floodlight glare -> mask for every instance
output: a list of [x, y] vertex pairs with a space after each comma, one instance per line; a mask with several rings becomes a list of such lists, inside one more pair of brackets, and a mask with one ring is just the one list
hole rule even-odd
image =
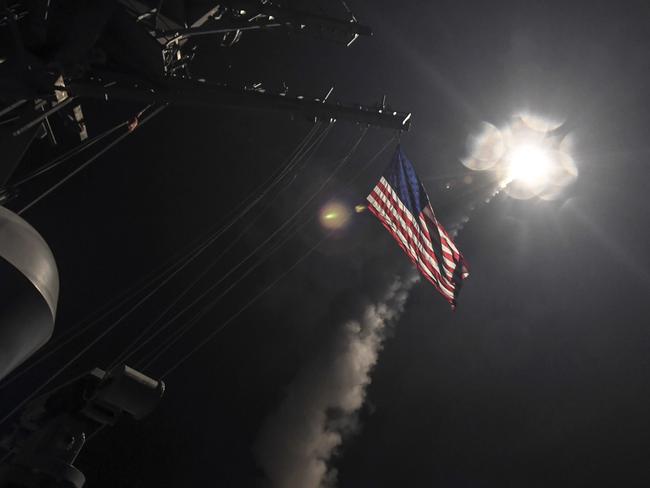
[[530, 185], [534, 185], [543, 184], [547, 178], [551, 169], [552, 163], [550, 155], [543, 148], [530, 144], [525, 144], [514, 147], [510, 152], [508, 159], [508, 167], [507, 172], [509, 181], [518, 181]]

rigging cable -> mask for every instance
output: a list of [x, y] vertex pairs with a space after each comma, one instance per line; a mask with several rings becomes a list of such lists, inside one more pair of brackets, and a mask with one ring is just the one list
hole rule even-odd
[[[341, 168], [347, 163], [362, 141], [367, 133], [368, 129], [366, 128], [349, 152], [343, 157], [330, 174], [320, 186], [316, 192], [311, 195], [292, 216], [270, 235], [241, 261], [220, 279], [206, 290], [193, 301], [168, 321], [165, 325], [166, 328], [177, 318], [207, 295], [230, 275], [245, 263], [261, 249], [265, 248], [266, 244], [289, 224], [293, 222], [302, 212], [331, 181]], [[238, 279], [212, 301], [209, 306], [210, 309], [233, 288], [269, 257], [279, 249], [278, 245], [274, 250], [251, 268], [243, 273]], [[314, 218], [312, 217], [305, 222], [283, 239], [280, 246], [284, 244], [304, 226]], [[188, 327], [174, 342], [180, 339], [191, 327]], [[197, 320], [193, 325], [199, 321]]]
[[206, 345], [258, 300], [268, 292], [283, 279], [288, 275], [316, 250], [333, 232], [332, 230], [318, 242], [309, 249], [273, 282], [263, 289], [241, 308], [207, 336], [186, 354], [163, 373], [160, 377], [163, 380], [184, 363], [193, 355]]
[[380, 155], [384, 153], [387, 148], [391, 146], [394, 142], [398, 140], [397, 135], [388, 140], [386, 144], [366, 162], [348, 182], [348, 185], [350, 185], [360, 177], [377, 159]]
[[[109, 333], [150, 297], [160, 289], [191, 262], [217, 239], [221, 235], [233, 225], [260, 201], [260, 199], [270, 190], [267, 188], [262, 195], [254, 200], [238, 215], [229, 223], [219, 229], [216, 234], [210, 237], [207, 243], [200, 245], [198, 249], [182, 262], [183, 263], [152, 290], [139, 300], [128, 310], [109, 326], [98, 336], [67, 362], [52, 375], [33, 392], [20, 402], [19, 404], [0, 419], [0, 426], [4, 423], [26, 404], [30, 401], [57, 377], [61, 374], [71, 365], [75, 362], [92, 347]], [[140, 126], [161, 111], [167, 105], [164, 105], [141, 121]], [[77, 172], [102, 154], [100, 153], [94, 156], [75, 171]], [[288, 162], [295, 165], [299, 155], [300, 151], [294, 157]], [[271, 185], [274, 186], [282, 180], [277, 177], [273, 178]], [[315, 132], [315, 128], [312, 128], [307, 136], [312, 136]], [[286, 167], [280, 171], [280, 175], [286, 174]], [[24, 211], [39, 200], [38, 199], [23, 210]], [[110, 145], [102, 150], [103, 152], [113, 146]], [[121, 139], [110, 143], [113, 145]], [[302, 143], [298, 145], [303, 147], [304, 139]], [[47, 195], [44, 193], [39, 199]], [[129, 133], [120, 136], [123, 138]]]
[[16, 213], [21, 215], [58, 188], [101, 156], [128, 136], [158, 114], [168, 106], [166, 105], [161, 105], [140, 121], [139, 122], [137, 127], [122, 134], [83, 163], [45, 191]]
[[313, 215], [298, 226], [271, 249], [264, 257], [260, 259], [243, 273], [221, 293], [209, 302], [185, 324], [176, 331], [162, 344], [157, 348], [152, 351], [139, 362], [137, 364], [138, 368], [145, 369], [150, 367], [153, 362], [177, 342], [207, 314], [216, 306], [218, 302], [236, 286], [259, 267], [269, 258], [278, 251], [305, 226], [314, 220]]
[[[135, 366], [139, 369], [147, 369], [151, 364], [174, 344], [180, 340], [185, 333], [194, 326], [196, 322], [202, 318], [204, 314], [197, 313], [181, 327], [169, 336], [160, 344], [144, 356], [141, 359]], [[386, 144], [375, 153], [362, 167], [348, 182], [348, 186], [350, 185], [382, 155], [388, 147], [390, 147], [397, 139], [396, 135], [388, 140]], [[313, 220], [313, 216], [308, 221], [303, 223], [300, 227], [302, 227]]]
[[96, 135], [90, 139], [85, 141], [77, 147], [72, 148], [63, 154], [57, 157], [52, 161], [38, 168], [11, 185], [12, 188], [20, 187], [25, 183], [53, 169], [66, 162], [71, 158], [82, 152], [112, 134], [120, 128], [129, 126], [130, 120], [134, 119], [138, 120], [148, 109], [152, 107], [151, 103], [141, 110], [132, 119], [121, 122], [99, 134]]
[[[163, 379], [186, 361], [192, 355], [209, 342], [256, 301], [273, 287], [286, 276], [307, 257], [323, 242], [335, 231], [331, 231], [295, 263], [289, 269], [252, 299], [211, 333], [185, 356], [162, 374], [161, 379]], [[198, 313], [194, 316], [180, 329], [176, 335], [171, 337], [164, 343], [162, 348], [151, 357], [151, 353], [142, 361], [147, 361], [140, 367], [143, 369], [150, 367], [156, 360], [159, 357], [171, 347], [190, 329], [202, 318], [203, 318], [216, 303], [231, 288], [237, 284], [237, 282], [207, 305]], [[395, 138], [391, 138], [377, 153], [364, 164], [362, 171], [366, 169], [394, 142]], [[315, 218], [313, 216], [300, 225], [296, 232]], [[359, 171], [355, 176], [348, 181], [348, 186], [360, 175]], [[281, 243], [271, 253], [276, 252], [283, 243]], [[255, 267], [259, 266], [260, 262]]]
[[71, 158], [82, 152], [112, 134], [119, 129], [127, 126], [128, 121], [123, 121], [102, 133], [97, 135], [78, 146], [71, 149], [65, 153], [59, 156], [49, 163], [42, 166], [11, 185], [13, 188], [21, 186], [25, 183], [53, 169], [66, 162]]
[[[183, 291], [172, 300], [151, 324], [144, 328], [132, 343], [121, 353], [115, 358], [109, 367], [110, 369], [118, 364], [127, 360], [136, 352], [149, 342], [160, 334], [164, 330], [166, 324], [164, 325], [142, 342], [141, 341], [183, 297], [187, 295], [197, 283], [209, 273], [220, 261], [246, 234], [263, 214], [263, 211], [256, 215], [238, 235], [235, 239], [232, 240], [226, 248], [221, 251], [218, 255], [190, 284], [185, 287]], [[318, 148], [331, 128], [330, 124], [317, 138], [315, 142], [302, 153], [301, 157], [306, 156], [309, 151], [312, 151], [312, 155]], [[280, 183], [283, 177], [290, 172], [283, 170], [271, 186], [266, 186], [269, 190], [276, 186]], [[266, 209], [284, 191], [289, 187], [285, 186], [278, 191], [266, 205]], [[295, 167], [299, 159], [297, 154], [295, 160], [284, 168]]]
[[[136, 296], [145, 290], [177, 265], [180, 264], [177, 262], [151, 277], [152, 273], [139, 280], [106, 304], [96, 311], [90, 314], [69, 328], [58, 337], [56, 342], [49, 345], [38, 358], [28, 364], [24, 367], [20, 369], [0, 383], [0, 391], [4, 389], [28, 372], [77, 338], [107, 317]], [[166, 265], [172, 259], [170, 259], [153, 272], [155, 273]], [[92, 317], [99, 314], [96, 318]]]
[[[141, 280], [119, 295], [122, 299], [107, 310], [99, 317], [87, 324], [84, 323], [91, 317], [84, 319], [66, 331], [69, 337], [65, 335], [59, 338], [59, 342], [55, 344], [44, 354], [35, 361], [19, 371], [0, 384], [0, 390], [5, 388], [39, 364], [47, 359], [112, 313], [166, 274], [177, 266], [181, 265], [187, 259], [193, 260], [227, 230], [238, 220], [245, 215], [244, 211], [232, 221], [219, 229], [216, 234], [211, 235], [198, 246], [168, 267], [161, 266], [163, 270], [141, 286], [137, 290], [133, 291], [144, 280]], [[313, 136], [318, 127], [316, 124], [295, 150], [287, 165], [280, 168], [280, 175], [285, 174], [288, 166], [301, 156], [301, 152]], [[244, 202], [252, 196], [251, 193]], [[247, 207], [246, 212], [251, 209]], [[122, 123], [118, 127], [126, 124]], [[132, 308], [131, 312], [136, 311]], [[267, 184], [269, 180], [263, 184]]]
[[[228, 288], [221, 296], [214, 300], [212, 306], [204, 307], [203, 311], [197, 314], [182, 328], [178, 330], [167, 339], [163, 344], [162, 350], [158, 351], [155, 349], [145, 356], [135, 367], [141, 369], [147, 368], [161, 355], [170, 347], [181, 338], [181, 336], [203, 317], [216, 302], [239, 282], [243, 277]], [[233, 320], [255, 301], [268, 291], [285, 276], [287, 275], [306, 258], [329, 236], [326, 236], [301, 258], [295, 263], [293, 267], [288, 270], [262, 293], [255, 297], [245, 308], [241, 309], [236, 315], [230, 318]], [[265, 260], [281, 248], [283, 244], [291, 238], [300, 229], [296, 229], [291, 235], [286, 238], [280, 243], [276, 245], [266, 257], [255, 265], [255, 267], [247, 271], [246, 275], [250, 274], [256, 268]], [[117, 358], [108, 369], [109, 370], [121, 362], [125, 361], [138, 350], [128, 354], [123, 359]], [[94, 437], [103, 430], [105, 426], [101, 426], [89, 436], [89, 440]], [[315, 152], [325, 136], [321, 132], [321, 139], [316, 142], [313, 152]], [[161, 319], [171, 307], [170, 305], [154, 322], [150, 327]], [[204, 276], [205, 272], [189, 286], [183, 294]], [[301, 228], [312, 220], [313, 216], [299, 227]], [[292, 182], [287, 186], [280, 190], [280, 193], [289, 186]], [[154, 356], [148, 361], [147, 356]], [[324, 133], [329, 132], [330, 125]], [[173, 305], [178, 302], [178, 300], [174, 300]], [[244, 232], [236, 239], [238, 240]], [[146, 362], [144, 366], [139, 365]], [[223, 327], [224, 329], [227, 324], [224, 324]], [[178, 334], [179, 330], [182, 333]], [[224, 254], [222, 252], [220, 256]]]
[[0, 419], [0, 425], [1, 425], [27, 403], [31, 400], [56, 378], [91, 348], [113, 330], [121, 323], [136, 309], [150, 297], [160, 289], [184, 268], [185, 264], [178, 268], [137, 302], [114, 322], [103, 331], [62, 366], [34, 391], [24, 399], [13, 409]]
[[[175, 320], [199, 302], [222, 283], [243, 265], [261, 250], [277, 235], [293, 222], [302, 211], [317, 195], [325, 186], [321, 186], [321, 188], [306, 202], [283, 224], [273, 232], [260, 244], [252, 251], [214, 283], [187, 305], [179, 311], [170, 319], [160, 327], [155, 332], [125, 355], [120, 355], [117, 359], [112, 362], [117, 365], [118, 360], [125, 361], [131, 358], [134, 354], [173, 324]], [[140, 335], [143, 336], [150, 330], [150, 326]], [[365, 132], [354, 147], [356, 148], [365, 134]], [[338, 170], [343, 165], [339, 164]], [[333, 173], [329, 179], [331, 179], [334, 175]], [[342, 160], [345, 162], [346, 158]]]
[[[187, 261], [177, 269], [142, 298], [115, 322], [108, 327], [98, 336], [61, 367], [34, 391], [4, 416], [0, 420], [0, 426], [18, 411], [93, 346], [109, 333], [118, 325], [134, 310], [168, 282], [191, 261]], [[261, 246], [268, 242], [300, 214], [306, 207], [325, 187], [345, 164], [359, 145], [369, 130], [366, 128], [351, 150], [339, 163], [325, 181], [321, 185], [317, 192], [310, 197], [292, 216], [289, 220], [269, 236]], [[220, 331], [285, 276], [317, 247], [317, 244], [280, 277], [258, 295], [218, 329]], [[121, 136], [64, 179], [26, 207], [21, 212], [26, 210], [90, 163], [104, 152], [128, 135], [128, 133]], [[149, 120], [167, 106], [164, 105], [145, 118], [140, 125]], [[209, 341], [204, 341], [184, 357], [183, 361]], [[231, 274], [250, 258], [250, 254], [226, 275]], [[256, 199], [252, 203], [253, 207], [260, 199]], [[236, 282], [226, 291], [228, 291], [238, 283]], [[189, 307], [196, 303], [196, 299]], [[210, 338], [217, 334], [210, 334]], [[252, 254], [258, 251], [259, 247]], [[172, 320], [178, 317], [177, 314]], [[176, 369], [176, 365], [171, 369]], [[249, 211], [245, 208], [244, 212]], [[204, 293], [199, 299], [203, 297]]]
[[[175, 343], [205, 315], [211, 309], [236, 286], [263, 264], [274, 254], [278, 251], [305, 226], [315, 219], [311, 216], [301, 224], [293, 226], [293, 229], [283, 237], [280, 241], [275, 244], [261, 257], [255, 263], [240, 274], [234, 282], [227, 286], [225, 290], [208, 302], [199, 312], [195, 314], [183, 325], [170, 334], [163, 342], [154, 348], [137, 362], [135, 366], [146, 365], [141, 367], [147, 367], [161, 354]], [[164, 329], [173, 324], [175, 320], [208, 295], [208, 293], [224, 280], [220, 280], [219, 282], [214, 284], [196, 300], [188, 305], [165, 324]], [[145, 342], [149, 342], [152, 338]]]

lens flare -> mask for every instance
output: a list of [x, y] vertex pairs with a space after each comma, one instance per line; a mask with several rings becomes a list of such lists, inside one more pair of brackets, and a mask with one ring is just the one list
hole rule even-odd
[[470, 169], [477, 171], [485, 171], [493, 168], [503, 156], [505, 149], [505, 141], [502, 132], [495, 126], [484, 121], [478, 134], [469, 138], [468, 145], [470, 156], [461, 160], [464, 165]]
[[347, 205], [337, 201], [331, 201], [324, 205], [319, 212], [319, 220], [321, 225], [328, 230], [338, 230], [344, 228], [350, 220], [351, 212]]
[[561, 130], [562, 122], [527, 113], [514, 115], [511, 119], [510, 123], [500, 128], [488, 123], [482, 123], [477, 133], [468, 138], [468, 154], [461, 160], [467, 168], [477, 171], [491, 170], [497, 176], [499, 187], [512, 197], [519, 199], [527, 199], [535, 196], [547, 200], [560, 198], [565, 188], [576, 181], [578, 174], [577, 166], [571, 154], [573, 143], [572, 137]]
[[535, 131], [546, 133], [556, 130], [564, 124], [564, 121], [538, 115], [528, 112], [520, 112], [517, 116], [526, 126]]

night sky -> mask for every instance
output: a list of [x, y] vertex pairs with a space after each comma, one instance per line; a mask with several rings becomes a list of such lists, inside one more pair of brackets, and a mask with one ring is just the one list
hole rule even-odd
[[[210, 79], [280, 88], [285, 81], [291, 92], [322, 97], [335, 84], [333, 99], [374, 104], [385, 94], [393, 108], [413, 112], [413, 129], [400, 140], [416, 167], [442, 224], [450, 224], [475, 206], [457, 240], [472, 270], [455, 313], [425, 280], [413, 286], [399, 321], [390, 325], [361, 408], [330, 463], [338, 471], [337, 487], [502, 487], [648, 486], [650, 482], [650, 378], [648, 317], [650, 312], [649, 155], [650, 8], [645, 2], [451, 1], [349, 0], [358, 19], [374, 28], [373, 38], [361, 38], [349, 48], [310, 37], [275, 33], [246, 35], [230, 50], [203, 44], [193, 71]], [[269, 486], [256, 449], [260, 432], [285, 399], [293, 381], [330, 352], [342, 325], [379, 300], [395, 276], [406, 276], [411, 267], [399, 248], [374, 217], [367, 212], [355, 215], [345, 230], [335, 233], [302, 264], [166, 380], [167, 394], [150, 417], [104, 430], [88, 444], [78, 462], [91, 487]], [[23, 216], [47, 239], [57, 260], [62, 283], [55, 337], [225, 220], [229, 211], [278, 168], [313, 125], [309, 120], [288, 114], [171, 108]], [[464, 183], [466, 142], [484, 120], [499, 126], [521, 109], [565, 120], [572, 133], [579, 178], [557, 201], [515, 200], [501, 193], [485, 206], [486, 175], [473, 174], [472, 183]], [[197, 288], [204, 289], [224, 274], [309, 197], [363, 132], [361, 127], [340, 120], [287, 191], [269, 207], [258, 208], [259, 219]], [[326, 234], [314, 221], [239, 286], [183, 340], [145, 372], [156, 378]], [[246, 223], [232, 230], [189, 269], [71, 368], [66, 378], [109, 363], [230, 242], [242, 234]], [[391, 157], [395, 142], [349, 186], [348, 182], [395, 133], [371, 128], [348, 164], [307, 210], [306, 218], [333, 197], [352, 205], [362, 203]], [[1, 393], [7, 410], [100, 331], [108, 320]], [[94, 120], [104, 128], [142, 107], [85, 103], [91, 133]], [[24, 191], [23, 202], [48, 185], [38, 182]]]

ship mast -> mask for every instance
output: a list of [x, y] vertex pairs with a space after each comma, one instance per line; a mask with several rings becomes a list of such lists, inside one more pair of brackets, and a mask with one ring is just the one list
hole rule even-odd
[[[218, 80], [207, 80], [192, 73], [193, 61], [200, 43], [210, 41], [226, 48], [238, 42], [243, 35], [262, 35], [270, 30], [285, 30], [321, 38], [349, 46], [359, 37], [373, 35], [370, 27], [360, 24], [348, 8], [347, 20], [295, 9], [267, 0], [223, 0], [219, 3], [183, 1], [122, 0], [104, 1], [72, 13], [66, 12], [69, 18], [54, 15], [55, 2], [39, 1], [7, 4], [5, 0], [0, 0], [0, 33], [11, 47], [0, 52], [0, 148], [6, 156], [0, 166], [0, 184], [7, 181], [36, 137], [48, 138], [52, 145], [58, 142], [52, 117], [60, 111], [76, 122], [80, 140], [84, 142], [88, 134], [81, 103], [85, 99], [96, 99], [176, 106], [284, 111], [323, 121], [341, 120], [400, 131], [410, 130], [411, 113], [390, 109], [385, 100], [372, 104], [344, 104], [331, 101], [330, 92], [325, 96], [310, 96], [266, 89], [260, 84], [249, 86], [229, 86]], [[111, 60], [110, 65], [98, 65], [91, 57], [99, 49]], [[57, 38], [56, 33], [67, 29], [66, 22], [82, 27]], [[60, 42], [52, 49], [55, 40]]]

